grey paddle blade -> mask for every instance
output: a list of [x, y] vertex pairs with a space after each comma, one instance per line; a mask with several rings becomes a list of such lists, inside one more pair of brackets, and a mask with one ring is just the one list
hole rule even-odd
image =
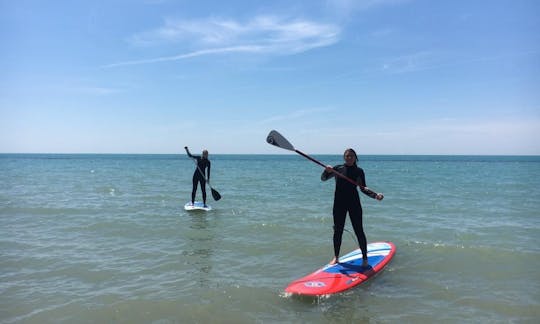
[[276, 130], [272, 130], [268, 135], [266, 140], [269, 144], [288, 150], [295, 151], [295, 149], [291, 143], [286, 139], [278, 132]]

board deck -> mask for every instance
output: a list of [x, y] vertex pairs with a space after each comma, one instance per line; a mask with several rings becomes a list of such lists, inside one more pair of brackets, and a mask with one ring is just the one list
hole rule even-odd
[[347, 290], [364, 282], [378, 273], [387, 265], [394, 255], [396, 250], [395, 245], [390, 242], [376, 242], [368, 244], [368, 257], [369, 267], [362, 267], [362, 253], [359, 248], [339, 258], [339, 263], [332, 265], [328, 264], [316, 271], [292, 282], [286, 287], [285, 292], [292, 294], [317, 296], [334, 294]]
[[208, 211], [212, 210], [212, 207], [209, 205], [204, 206], [204, 203], [202, 202], [195, 201], [193, 205], [191, 202], [187, 202], [184, 206], [184, 209], [187, 211], [194, 211], [199, 210], [204, 211]]

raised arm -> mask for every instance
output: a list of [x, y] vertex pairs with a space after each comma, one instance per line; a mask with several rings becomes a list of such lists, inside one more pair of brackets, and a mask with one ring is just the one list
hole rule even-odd
[[185, 146], [184, 149], [185, 149], [188, 156], [188, 157], [193, 158], [195, 158], [190, 152], [187, 146]]

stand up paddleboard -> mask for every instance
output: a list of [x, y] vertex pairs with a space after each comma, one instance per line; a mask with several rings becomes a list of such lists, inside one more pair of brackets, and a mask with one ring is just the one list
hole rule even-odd
[[193, 205], [191, 202], [189, 202], [184, 205], [184, 209], [187, 211], [195, 211], [199, 210], [204, 211], [208, 211], [212, 210], [212, 207], [210, 205], [206, 205], [206, 207], [205, 207], [203, 202], [199, 202], [195, 201]]
[[339, 263], [332, 265], [329, 264], [318, 270], [306, 276], [296, 280], [291, 283], [286, 287], [285, 292], [292, 294], [318, 296], [338, 293], [349, 289], [356, 286], [372, 277], [382, 270], [387, 265], [394, 255], [396, 250], [394, 244], [390, 242], [375, 242], [367, 245], [369, 267], [362, 267], [362, 253], [360, 249], [355, 250], [339, 258]]

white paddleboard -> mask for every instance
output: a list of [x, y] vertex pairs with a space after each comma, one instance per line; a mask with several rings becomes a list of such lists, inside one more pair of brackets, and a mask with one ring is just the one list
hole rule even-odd
[[193, 203], [189, 202], [184, 205], [184, 209], [187, 211], [198, 211], [196, 210], [208, 211], [212, 210], [212, 207], [209, 205], [204, 206], [203, 202], [199, 202], [197, 201], [192, 204]]

